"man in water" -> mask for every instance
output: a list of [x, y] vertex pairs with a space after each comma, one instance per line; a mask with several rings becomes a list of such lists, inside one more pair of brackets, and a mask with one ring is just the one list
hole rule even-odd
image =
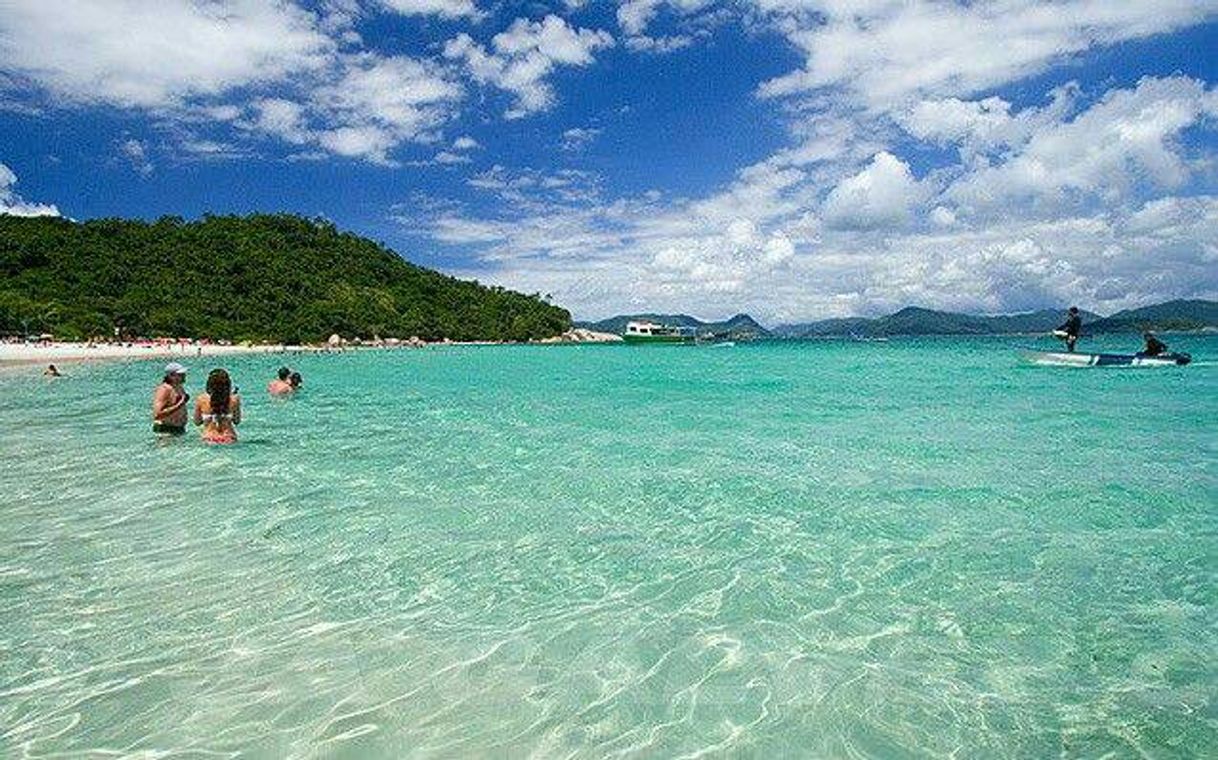
[[1075, 305], [1069, 308], [1066, 322], [1061, 325], [1054, 333], [1065, 341], [1069, 352], [1075, 351], [1075, 345], [1081, 333], [1081, 319], [1078, 308]]
[[163, 381], [155, 390], [152, 405], [153, 431], [158, 434], [167, 435], [182, 435], [186, 432], [187, 414], [186, 404], [189, 398], [183, 387], [186, 375], [186, 367], [176, 362], [172, 362], [165, 367]]
[[1168, 346], [1160, 340], [1151, 332], [1148, 331], [1144, 333], [1145, 345], [1142, 354], [1146, 356], [1158, 356], [1168, 351]]
[[292, 371], [287, 367], [280, 367], [277, 374], [277, 379], [271, 381], [268, 385], [267, 389], [269, 394], [275, 396], [288, 395], [296, 389], [288, 382]]
[[54, 364], [50, 364], [44, 372], [43, 375], [47, 377], [62, 377], [62, 374]]

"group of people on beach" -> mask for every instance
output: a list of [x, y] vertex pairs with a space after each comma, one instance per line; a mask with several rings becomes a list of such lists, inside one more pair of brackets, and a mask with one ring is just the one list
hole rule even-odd
[[[237, 439], [236, 428], [242, 420], [241, 398], [227, 371], [217, 367], [208, 374], [204, 391], [195, 400], [192, 418], [194, 424], [200, 428], [204, 442], [219, 444], [235, 443]], [[187, 405], [191, 397], [185, 390], [187, 368], [178, 362], [170, 362], [164, 369], [162, 381], [155, 389], [152, 402], [152, 429], [157, 435], [176, 436], [185, 434], [188, 420]], [[301, 374], [286, 367], [280, 367], [276, 378], [268, 384], [268, 391], [272, 396], [284, 397], [295, 393], [303, 384]]]

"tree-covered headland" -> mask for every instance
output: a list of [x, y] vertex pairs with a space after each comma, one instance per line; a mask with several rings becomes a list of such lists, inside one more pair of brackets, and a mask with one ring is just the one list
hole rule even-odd
[[282, 342], [316, 342], [336, 332], [345, 337], [420, 337], [431, 340], [526, 340], [559, 334], [571, 326], [570, 314], [540, 297], [464, 281], [407, 262], [388, 248], [357, 235], [340, 232], [330, 222], [282, 215], [209, 216], [195, 222], [169, 216], [154, 222], [114, 219], [75, 222], [65, 219], [0, 216], [0, 334], [49, 333], [65, 340], [114, 335], [117, 327], [124, 336], [170, 336]]

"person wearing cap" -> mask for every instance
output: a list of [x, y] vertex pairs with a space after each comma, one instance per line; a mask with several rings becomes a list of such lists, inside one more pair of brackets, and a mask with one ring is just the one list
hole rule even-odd
[[1055, 331], [1055, 335], [1065, 341], [1069, 352], [1075, 351], [1075, 345], [1081, 333], [1081, 318], [1079, 314], [1079, 309], [1075, 306], [1071, 306], [1068, 311], [1067, 320]]
[[289, 383], [291, 371], [288, 367], [280, 367], [277, 374], [277, 379], [272, 380], [268, 385], [267, 389], [269, 394], [275, 396], [287, 395], [291, 393], [295, 390], [294, 386]]
[[153, 432], [163, 435], [180, 435], [185, 434], [188, 416], [186, 406], [190, 396], [183, 389], [187, 368], [175, 361], [165, 366], [163, 380], [155, 389], [152, 404]]

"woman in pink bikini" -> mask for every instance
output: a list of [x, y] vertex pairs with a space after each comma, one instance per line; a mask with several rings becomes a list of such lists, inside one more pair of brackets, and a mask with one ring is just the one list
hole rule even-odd
[[216, 368], [209, 373], [206, 384], [206, 392], [200, 395], [196, 400], [193, 418], [195, 424], [203, 426], [202, 438], [205, 442], [221, 444], [236, 443], [236, 427], [241, 421], [241, 405], [239, 395], [233, 391], [230, 377], [224, 369]]

